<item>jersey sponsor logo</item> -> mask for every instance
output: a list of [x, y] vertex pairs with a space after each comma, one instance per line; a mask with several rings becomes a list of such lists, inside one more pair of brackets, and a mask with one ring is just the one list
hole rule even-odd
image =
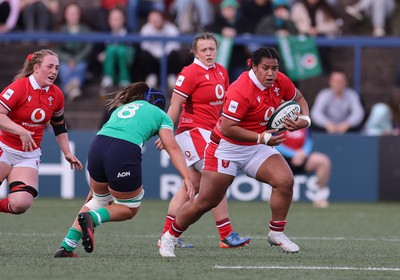
[[46, 115], [44, 110], [40, 108], [38, 108], [34, 110], [31, 115], [31, 120], [36, 123], [38, 123], [44, 120]]
[[209, 74], [205, 74], [206, 79], [209, 80]]
[[28, 97], [28, 102], [30, 102], [32, 98], [32, 96], [30, 94]]
[[267, 123], [272, 114], [275, 112], [275, 108], [273, 107], [269, 107], [266, 111], [264, 115], [264, 121], [259, 123], [262, 127], [263, 126], [267, 125]]
[[176, 81], [175, 85], [178, 86], [182, 86], [183, 82], [185, 78], [183, 75], [179, 75], [179, 76]]
[[117, 177], [118, 178], [123, 178], [129, 176], [130, 176], [130, 171], [127, 171], [123, 172], [118, 172]]
[[9, 100], [12, 96], [14, 92], [15, 91], [9, 88], [3, 93], [3, 97], [7, 100]]
[[217, 99], [223, 99], [225, 93], [225, 89], [224, 88], [221, 84], [217, 84], [215, 88], [215, 92]]
[[260, 103], [261, 99], [260, 95], [259, 97], [258, 95], [257, 98], [258, 103]]
[[229, 112], [236, 113], [238, 106], [238, 102], [237, 102], [233, 100], [231, 100], [229, 105], [228, 110]]

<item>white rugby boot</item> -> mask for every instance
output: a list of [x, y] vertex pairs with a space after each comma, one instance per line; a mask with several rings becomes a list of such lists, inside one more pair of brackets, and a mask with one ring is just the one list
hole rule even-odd
[[176, 257], [175, 253], [174, 252], [176, 243], [177, 243], [178, 238], [173, 236], [168, 232], [170, 231], [167, 231], [161, 236], [160, 241], [159, 252], [162, 257]]
[[299, 246], [290, 240], [285, 234], [281, 233], [274, 233], [270, 232], [268, 235], [267, 240], [271, 246], [279, 246], [284, 252], [289, 253], [296, 253], [300, 251], [300, 250]]

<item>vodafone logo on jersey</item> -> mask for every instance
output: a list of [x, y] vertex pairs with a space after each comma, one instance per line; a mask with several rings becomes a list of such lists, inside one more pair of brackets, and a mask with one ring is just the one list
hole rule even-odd
[[31, 115], [31, 120], [36, 123], [38, 123], [44, 120], [46, 115], [44, 110], [40, 108], [38, 108], [34, 110]]

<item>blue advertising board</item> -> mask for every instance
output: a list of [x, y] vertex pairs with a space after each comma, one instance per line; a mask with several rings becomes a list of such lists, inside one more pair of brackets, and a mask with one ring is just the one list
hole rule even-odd
[[[313, 136], [315, 144], [315, 149], [328, 154], [332, 162], [332, 171], [329, 185], [331, 189], [330, 201], [377, 201], [378, 183], [377, 138], [354, 135], [335, 136], [323, 134], [317, 134]], [[60, 197], [66, 199], [78, 197], [86, 197], [89, 189], [87, 172], [78, 172], [70, 169], [69, 163], [65, 161], [52, 132], [47, 131], [42, 142], [42, 154], [39, 181], [39, 197]], [[161, 152], [155, 149], [154, 142], [156, 138], [152, 138], [146, 144], [143, 151], [143, 183], [146, 190], [145, 199], [154, 199], [169, 200], [181, 184], [181, 178], [173, 166], [166, 151]], [[250, 201], [257, 200], [268, 201], [271, 193], [271, 187], [261, 183], [242, 174], [238, 174], [228, 192], [229, 199], [243, 201]], [[86, 167], [87, 154], [91, 141], [95, 135], [95, 131], [70, 131], [69, 137], [72, 150]], [[293, 200], [298, 201], [308, 200], [309, 196], [315, 188], [315, 175], [296, 175]], [[6, 182], [3, 182], [0, 192], [0, 196], [4, 197], [7, 193]]]

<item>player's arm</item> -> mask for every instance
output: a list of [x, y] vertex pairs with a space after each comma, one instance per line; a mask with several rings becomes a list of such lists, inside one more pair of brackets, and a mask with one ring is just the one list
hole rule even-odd
[[[221, 122], [221, 131], [224, 136], [231, 139], [236, 141], [249, 142], [253, 142], [261, 144], [267, 144], [271, 146], [279, 145], [281, 143], [285, 140], [284, 135], [280, 134], [274, 135], [272, 134], [278, 130], [268, 130], [261, 134], [251, 131], [239, 126], [239, 122], [228, 118], [222, 115]], [[267, 135], [267, 137], [263, 136]]]
[[52, 125], [55, 136], [60, 148], [63, 153], [66, 160], [70, 163], [71, 169], [75, 168], [77, 170], [83, 170], [83, 167], [81, 163], [73, 154], [70, 149], [69, 140], [68, 136], [67, 129], [63, 113], [54, 113], [50, 121], [51, 126]]
[[174, 137], [174, 134], [172, 130], [168, 128], [164, 128], [159, 131], [159, 136], [162, 142], [165, 149], [169, 155], [173, 164], [178, 171], [181, 175], [183, 177], [188, 197], [191, 199], [193, 198], [195, 193], [195, 189], [191, 182], [188, 169], [186, 165], [185, 159], [180, 147], [179, 146]]
[[8, 117], [8, 113], [9, 111], [4, 106], [0, 104], [0, 130], [2, 130], [19, 136], [22, 143], [22, 149], [25, 151], [31, 151], [38, 147], [37, 146], [37, 145], [32, 137], [34, 133], [17, 124]]
[[167, 112], [168, 115], [172, 120], [175, 125], [178, 121], [182, 106], [182, 105], [186, 100], [186, 98], [178, 94], [174, 93], [172, 95], [171, 102], [169, 108]]

